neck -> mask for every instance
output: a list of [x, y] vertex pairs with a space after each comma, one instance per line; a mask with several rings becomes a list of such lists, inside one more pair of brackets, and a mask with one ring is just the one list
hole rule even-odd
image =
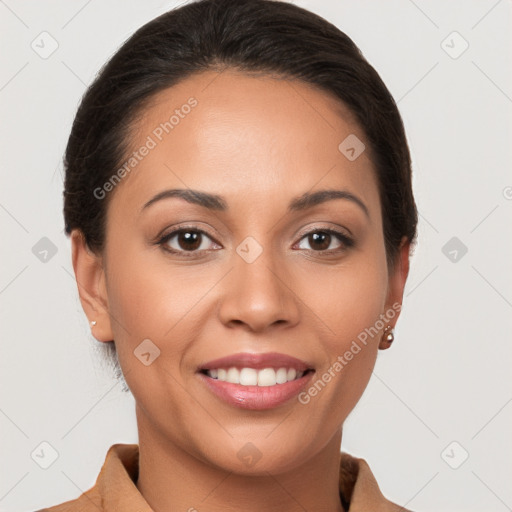
[[139, 428], [139, 476], [136, 484], [138, 489], [155, 512], [170, 510], [224, 512], [244, 510], [244, 512], [259, 512], [263, 510], [270, 512], [302, 512], [306, 509], [310, 512], [344, 512], [339, 496], [339, 473], [341, 429], [319, 453], [287, 472], [276, 474], [267, 473], [257, 476], [238, 474], [227, 471], [198, 458], [184, 450], [168, 439], [164, 439], [155, 432], [137, 407], [137, 420]]

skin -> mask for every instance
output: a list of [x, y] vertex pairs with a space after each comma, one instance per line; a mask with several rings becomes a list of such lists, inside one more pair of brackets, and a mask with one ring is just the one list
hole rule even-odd
[[[97, 322], [92, 331], [98, 341], [114, 340], [125, 378], [135, 398], [140, 450], [140, 471], [137, 487], [154, 510], [267, 511], [343, 511], [338, 494], [339, 455], [343, 423], [368, 384], [382, 338], [377, 335], [305, 406], [294, 399], [274, 409], [262, 411], [243, 410], [224, 403], [209, 391], [195, 373], [207, 361], [239, 352], [281, 352], [312, 363], [318, 377], [324, 373], [361, 333], [402, 298], [409, 267], [409, 244], [404, 238], [394, 271], [387, 267], [378, 188], [368, 144], [359, 158], [351, 162], [337, 148], [350, 133], [365, 141], [365, 135], [348, 110], [330, 95], [303, 83], [228, 71], [199, 73], [155, 96], [133, 129], [133, 149], [140, 147], [155, 128], [193, 95], [199, 103], [116, 187], [108, 207], [106, 245], [102, 254], [89, 252], [79, 231], [72, 232], [73, 263], [82, 305], [89, 319]], [[187, 188], [224, 196], [227, 211], [213, 211], [178, 198], [160, 200], [140, 213], [144, 204], [164, 189]], [[333, 199], [303, 211], [287, 212], [288, 202], [306, 193], [326, 189], [347, 190], [366, 204], [368, 215], [353, 200]], [[159, 236], [186, 224], [208, 232], [194, 254], [176, 237], [166, 245], [183, 253], [171, 254], [155, 242]], [[349, 248], [333, 236], [324, 246], [305, 235], [332, 228], [351, 234], [355, 244]], [[162, 352], [148, 367], [132, 353], [143, 339], [150, 339]], [[249, 235], [264, 249], [255, 261], [249, 264], [235, 252], [238, 245]], [[250, 441], [262, 456], [251, 468], [236, 455]], [[398, 314], [388, 324], [395, 326]]]

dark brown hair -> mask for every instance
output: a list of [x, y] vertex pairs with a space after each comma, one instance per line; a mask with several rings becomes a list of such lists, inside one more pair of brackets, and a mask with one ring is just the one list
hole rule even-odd
[[277, 74], [309, 83], [339, 98], [353, 113], [367, 136], [377, 173], [382, 208], [383, 228], [389, 265], [393, 265], [403, 235], [413, 242], [416, 236], [417, 212], [412, 192], [410, 155], [401, 117], [391, 95], [375, 70], [366, 60], [350, 38], [326, 20], [304, 9], [288, 3], [270, 0], [200, 0], [170, 11], [158, 17], [137, 30], [102, 69], [83, 97], [74, 121], [65, 154], [64, 216], [66, 234], [77, 227], [81, 230], [89, 247], [100, 252], [104, 245], [106, 213], [111, 194], [104, 200], [97, 199], [93, 192], [110, 178], [124, 159], [129, 141], [129, 128], [146, 101], [157, 92], [172, 86], [197, 72], [228, 67], [244, 71]]

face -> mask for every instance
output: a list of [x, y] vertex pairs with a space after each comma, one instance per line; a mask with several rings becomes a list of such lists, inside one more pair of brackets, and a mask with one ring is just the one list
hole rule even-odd
[[[136, 401], [139, 431], [163, 446], [174, 446], [211, 465], [242, 473], [286, 471], [317, 454], [340, 433], [343, 422], [364, 392], [375, 362], [385, 314], [391, 319], [385, 325], [396, 323], [406, 275], [401, 266], [391, 275], [387, 266], [377, 181], [368, 146], [355, 160], [338, 148], [348, 135], [365, 142], [365, 135], [348, 111], [331, 96], [302, 83], [225, 71], [200, 73], [155, 96], [131, 132], [132, 151], [138, 152], [111, 194], [108, 210], [105, 249], [101, 259], [84, 251], [74, 237], [74, 262], [78, 280], [92, 285], [81, 290], [82, 302], [89, 318], [98, 320], [93, 333], [101, 342], [114, 339], [123, 373]], [[262, 458], [254, 468], [246, 463], [245, 452]]]

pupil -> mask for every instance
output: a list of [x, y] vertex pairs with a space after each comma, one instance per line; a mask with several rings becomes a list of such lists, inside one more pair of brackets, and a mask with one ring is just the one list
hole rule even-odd
[[[315, 233], [311, 235], [310, 234], [310, 244], [313, 246], [316, 242], [316, 244], [321, 243], [321, 247], [317, 247], [321, 250], [325, 250], [329, 247], [330, 243], [330, 237], [331, 235], [327, 233], [319, 232], [321, 233]], [[312, 241], [315, 243], [311, 243]]]
[[200, 245], [200, 239], [201, 233], [186, 232], [182, 232], [179, 236], [179, 243], [181, 248], [187, 250], [192, 250], [197, 249]]

